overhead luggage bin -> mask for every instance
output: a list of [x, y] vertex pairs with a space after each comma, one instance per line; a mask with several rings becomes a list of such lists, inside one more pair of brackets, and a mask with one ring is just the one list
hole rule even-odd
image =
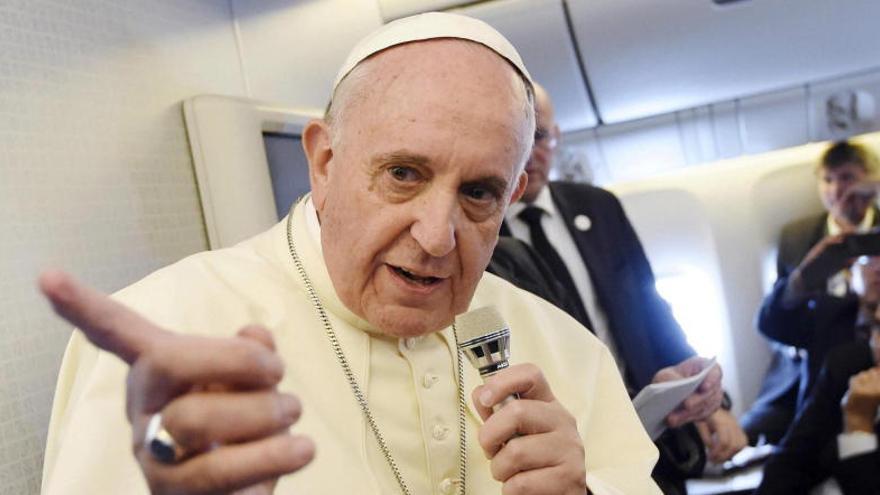
[[738, 101], [738, 113], [744, 152], [749, 153], [759, 153], [776, 149], [798, 146], [809, 141], [809, 136], [805, 88], [798, 87], [750, 97]]
[[534, 80], [542, 84], [553, 97], [557, 121], [564, 132], [584, 129], [596, 126], [598, 122], [588, 91], [572, 37], [562, 0], [499, 0], [478, 4], [453, 11], [484, 20], [505, 35], [517, 48]]
[[876, 41], [875, 19], [880, 18], [880, 3], [876, 0], [720, 1], [716, 0], [567, 0], [572, 25], [600, 117], [605, 123], [615, 123], [796, 86], [837, 76], [880, 67], [880, 45]]

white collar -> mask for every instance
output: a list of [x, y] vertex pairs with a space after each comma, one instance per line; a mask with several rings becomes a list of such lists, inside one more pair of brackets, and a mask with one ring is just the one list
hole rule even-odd
[[[862, 233], [867, 232], [873, 226], [875, 213], [873, 207], [869, 207], [855, 232]], [[829, 235], [835, 235], [840, 234], [842, 229], [836, 222], [831, 214], [828, 214], [827, 219], [827, 228]]]
[[525, 203], [520, 201], [509, 206], [507, 216], [508, 220], [516, 219], [521, 212], [528, 206], [535, 206], [541, 208], [548, 216], [552, 217], [556, 216], [558, 212], [552, 198], [549, 187], [545, 186], [539, 193], [534, 202], [530, 203]]

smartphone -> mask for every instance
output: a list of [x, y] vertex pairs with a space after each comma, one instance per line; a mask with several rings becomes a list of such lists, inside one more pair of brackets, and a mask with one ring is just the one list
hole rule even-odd
[[861, 234], [853, 234], [845, 236], [843, 244], [848, 257], [864, 256], [873, 256], [880, 255], [880, 231]]

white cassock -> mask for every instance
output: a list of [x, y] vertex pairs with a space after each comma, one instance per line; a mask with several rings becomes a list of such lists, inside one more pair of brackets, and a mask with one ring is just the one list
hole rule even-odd
[[[292, 430], [310, 436], [317, 445], [317, 455], [309, 466], [280, 480], [275, 494], [399, 493], [398, 486], [365, 421], [291, 259], [287, 241], [285, 220], [271, 229], [232, 248], [197, 254], [156, 272], [116, 294], [115, 298], [165, 328], [195, 334], [232, 337], [243, 325], [259, 323], [271, 330], [287, 371], [278, 389], [299, 396], [304, 414]], [[343, 349], [366, 394], [380, 428], [412, 493], [454, 493], [458, 466], [458, 438], [455, 345], [451, 327], [421, 338], [400, 340], [381, 335], [346, 308], [336, 296], [321, 254], [313, 209], [300, 202], [293, 213], [294, 239], [308, 274], [326, 308]], [[487, 273], [480, 282], [470, 308], [494, 305], [510, 324], [512, 348], [511, 364], [530, 362], [540, 366], [558, 400], [575, 416], [586, 451], [587, 482], [593, 494], [660, 494], [650, 475], [658, 454], [641, 426], [610, 353], [593, 335], [556, 307]], [[149, 491], [131, 451], [131, 430], [124, 413], [126, 365], [114, 356], [98, 350], [76, 331], [68, 346], [58, 380], [44, 464], [43, 494], [145, 494]], [[489, 465], [476, 439], [482, 422], [470, 402], [470, 393], [481, 381], [477, 372], [465, 361], [464, 385], [467, 399], [467, 493], [483, 495], [502, 492], [500, 484], [491, 477]]]

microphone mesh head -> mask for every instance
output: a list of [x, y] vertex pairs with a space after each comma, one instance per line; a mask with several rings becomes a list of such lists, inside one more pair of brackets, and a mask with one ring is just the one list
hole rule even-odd
[[510, 355], [510, 332], [508, 326], [497, 310], [493, 307], [483, 307], [458, 316], [456, 320], [456, 328], [459, 338], [458, 347], [484, 378], [491, 375], [508, 366], [508, 362]]
[[495, 307], [491, 306], [486, 306], [462, 314], [457, 316], [455, 321], [460, 340], [459, 346], [465, 344], [469, 341], [479, 338], [485, 335], [500, 331], [509, 327]]

